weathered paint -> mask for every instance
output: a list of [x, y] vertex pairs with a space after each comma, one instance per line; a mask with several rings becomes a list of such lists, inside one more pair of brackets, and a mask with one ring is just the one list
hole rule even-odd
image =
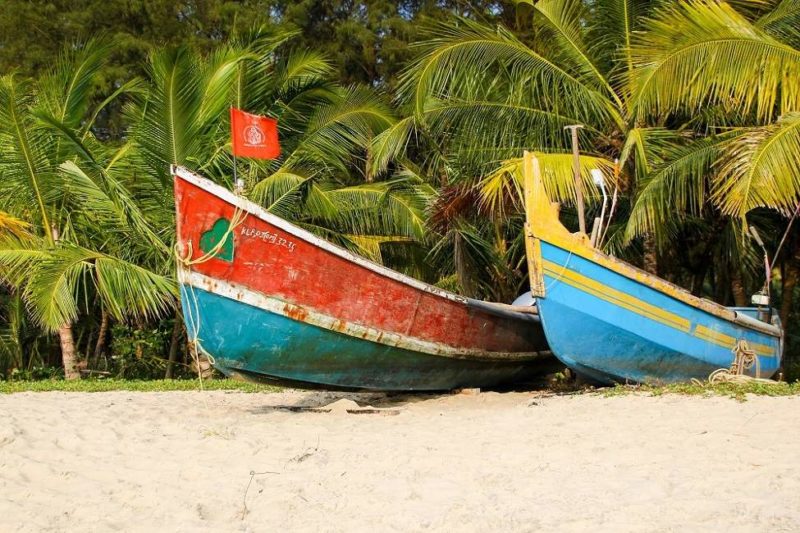
[[525, 360], [485, 360], [443, 357], [364, 340], [348, 333], [320, 327], [188, 285], [182, 285], [183, 298], [198, 310], [198, 340], [202, 350], [214, 356], [215, 366], [226, 374], [237, 373], [243, 377], [345, 388], [380, 390], [446, 390], [465, 387], [488, 387], [533, 378], [539, 371], [537, 365]]
[[[319, 373], [307, 372], [308, 361], [304, 361], [309, 344], [304, 342], [302, 351], [295, 351], [299, 344], [278, 332], [274, 324], [287, 325], [286, 319], [304, 325], [292, 333], [318, 332], [311, 336], [317, 343], [329, 338], [316, 330], [343, 335], [352, 341], [371, 346], [362, 353], [381, 354], [388, 348], [401, 350], [409, 360], [406, 352], [435, 357], [436, 363], [425, 362], [416, 382], [410, 373], [395, 384], [408, 389], [432, 389], [444, 382], [465, 382], [464, 372], [474, 372], [469, 386], [486, 386], [518, 377], [521, 365], [530, 371], [549, 352], [536, 314], [523, 309], [472, 301], [399, 274], [334, 246], [218, 186], [181, 168], [174, 168], [179, 253], [197, 261], [224, 237], [219, 228], [234, 221], [231, 243], [225, 242], [226, 258], [215, 257], [191, 265], [181, 276], [184, 285], [216, 296], [207, 302], [235, 301], [237, 310], [254, 308], [269, 315], [269, 327], [247, 339], [251, 346], [244, 370], [281, 377], [268, 369], [274, 351], [281, 351], [281, 364], [291, 364], [292, 358], [304, 371], [287, 379], [360, 388], [372, 388], [363, 377], [373, 363], [374, 355], [358, 364], [359, 352], [340, 354], [342, 342], [316, 347], [312, 360], [329, 362], [336, 357], [345, 362], [338, 373], [349, 371], [347, 381], [340, 375], [325, 382]], [[220, 336], [241, 321], [238, 315], [215, 313], [208, 305], [198, 310], [200, 322], [222, 321], [210, 329]], [[229, 353], [218, 353], [231, 339], [202, 336], [203, 348], [229, 367], [234, 359]], [[430, 369], [453, 364], [458, 360], [457, 378], [433, 380]], [[226, 260], [229, 251], [234, 260]]]
[[758, 356], [761, 377], [772, 376], [780, 364], [782, 345], [782, 331], [778, 326], [754, 320], [755, 310], [728, 308], [694, 296], [674, 285], [601, 253], [589, 246], [585, 236], [571, 234], [559, 223], [557, 209], [546, 196], [535, 159], [526, 153], [525, 169], [528, 257], [534, 290], [546, 336], [555, 355], [563, 362], [574, 369], [601, 381], [673, 382], [706, 377], [716, 369], [729, 367], [734, 357], [732, 350], [739, 340], [745, 340]]
[[387, 332], [354, 323], [349, 323], [334, 317], [325, 315], [315, 310], [302, 307], [273, 297], [269, 297], [236, 284], [208, 277], [196, 272], [180, 269], [178, 278], [187, 288], [198, 288], [217, 295], [241, 302], [266, 311], [325, 329], [331, 330], [374, 342], [417, 352], [447, 357], [505, 361], [532, 361], [550, 353], [538, 352], [508, 352], [486, 351], [476, 347], [454, 347], [419, 339], [410, 335]]

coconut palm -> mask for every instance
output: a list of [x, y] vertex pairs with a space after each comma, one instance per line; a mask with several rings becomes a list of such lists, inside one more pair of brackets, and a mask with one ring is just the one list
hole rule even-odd
[[283, 155], [274, 161], [238, 160], [237, 173], [245, 181], [247, 195], [270, 211], [379, 261], [381, 245], [420, 239], [424, 233], [422, 210], [427, 187], [417, 187], [419, 181], [406, 175], [378, 183], [370, 179], [366, 167], [368, 141], [396, 121], [390, 109], [375, 92], [364, 88], [341, 88], [328, 79], [333, 68], [322, 54], [288, 47], [294, 32], [255, 30], [205, 57], [184, 48], [159, 52], [152, 57], [148, 87], [125, 112], [132, 123], [133, 155], [150, 191], [161, 191], [162, 214], [171, 212], [170, 164], [185, 164], [228, 186], [232, 186], [234, 161], [230, 153], [228, 111], [231, 105], [278, 119]]
[[[646, 22], [645, 30], [634, 38], [630, 47], [634, 70], [635, 115], [639, 120], [680, 121], [702, 126], [705, 137], [686, 144], [649, 175], [635, 204], [628, 228], [629, 236], [662, 224], [677, 211], [696, 217], [710, 209], [738, 219], [743, 226], [764, 219], [761, 209], [773, 210], [778, 231], [764, 232], [781, 234], [800, 200], [800, 52], [800, 5], [793, 1], [743, 2], [716, 2], [697, 0], [666, 4]], [[779, 259], [784, 263], [782, 319], [787, 323], [800, 270], [798, 266], [796, 238], [790, 238]]]
[[[413, 241], [423, 235], [422, 210], [427, 187], [417, 187], [415, 178], [400, 176], [388, 181], [365, 183], [350, 174], [365, 169], [367, 140], [394, 119], [386, 104], [362, 88], [343, 89], [327, 81], [328, 61], [316, 54], [298, 51], [279, 56], [276, 51], [293, 35], [256, 33], [204, 57], [182, 47], [153, 53], [148, 79], [127, 84], [93, 108], [90, 85], [106, 50], [95, 42], [70, 53], [49, 75], [36, 83], [7, 76], [0, 84], [2, 204], [0, 208], [0, 267], [4, 281], [15, 291], [7, 306], [10, 318], [16, 298], [21, 298], [38, 326], [58, 332], [66, 377], [78, 377], [73, 326], [81, 316], [100, 314], [98, 350], [111, 320], [132, 320], [141, 326], [176, 307], [173, 254], [174, 228], [169, 164], [187, 164], [229, 184], [233, 162], [229, 154], [227, 110], [233, 104], [280, 117], [286, 156], [269, 164], [239, 161], [241, 173], [250, 178], [250, 195], [269, 209], [379, 261], [386, 246]], [[128, 140], [122, 143], [100, 143], [92, 134], [92, 123], [104, 106], [123, 93], [129, 98], [125, 114], [131, 125]], [[19, 364], [19, 336], [9, 330], [3, 349]], [[180, 334], [176, 327], [170, 352], [174, 354]]]
[[148, 268], [141, 258], [153, 253], [153, 244], [158, 242], [130, 194], [114, 176], [126, 147], [117, 149], [101, 145], [91, 135], [91, 122], [110, 99], [91, 109], [91, 86], [107, 48], [97, 43], [90, 43], [64, 57], [49, 75], [36, 84], [9, 75], [0, 80], [0, 169], [2, 176], [2, 208], [27, 224], [25, 233], [4, 230], [0, 244], [0, 275], [25, 302], [36, 323], [46, 330], [58, 332], [66, 378], [80, 377], [72, 327], [82, 312], [83, 303], [99, 299], [104, 309], [117, 319], [134, 318], [148, 319], [161, 314], [175, 303], [175, 285], [169, 277]]
[[[741, 218], [758, 206], [792, 210], [798, 199], [796, 125], [797, 74], [798, 4], [790, 1], [722, 2], [715, 0], [541, 0], [519, 1], [521, 18], [529, 23], [515, 32], [464, 20], [432, 27], [432, 38], [420, 46], [420, 53], [403, 78], [400, 101], [409, 107], [409, 116], [376, 138], [374, 145], [376, 171], [385, 169], [391, 160], [402, 163], [421, 141], [431, 148], [422, 166], [447, 169], [448, 179], [481, 186], [485, 202], [496, 212], [514, 217], [519, 205], [519, 153], [530, 148], [546, 159], [548, 191], [556, 200], [574, 201], [566, 125], [581, 123], [580, 141], [586, 157], [581, 160], [586, 190], [592, 193], [587, 171], [595, 165], [610, 174], [614, 159], [620, 159], [618, 185], [632, 205], [629, 223], [613, 227], [607, 246], [616, 253], [631, 251], [632, 238], [645, 237], [645, 267], [654, 272], [654, 244], [666, 244], [689, 228], [715, 230], [714, 219]], [[752, 244], [740, 239], [741, 252], [727, 251], [752, 256]], [[620, 212], [626, 217], [629, 202], [623, 201]]]

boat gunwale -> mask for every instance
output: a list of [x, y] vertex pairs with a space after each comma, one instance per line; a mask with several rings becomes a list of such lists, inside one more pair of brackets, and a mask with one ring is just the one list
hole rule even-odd
[[239, 196], [220, 185], [180, 165], [171, 165], [171, 172], [173, 176], [180, 178], [268, 223], [273, 225], [288, 233], [330, 253], [388, 278], [411, 287], [485, 313], [514, 320], [530, 320], [524, 315], [539, 315], [534, 308], [473, 299], [444, 290], [383, 266], [329, 242], [269, 212], [262, 207], [246, 198]]
[[[782, 339], [784, 330], [776, 326], [746, 316], [711, 300], [693, 295], [685, 289], [677, 285], [609, 255], [589, 245], [584, 234], [573, 234], [560, 222], [547, 195], [540, 175], [535, 177], [536, 171], [528, 168], [528, 158], [531, 158], [531, 167], [537, 160], [534, 153], [526, 151], [524, 165], [525, 206], [527, 225], [525, 238], [541, 240], [583, 258], [626, 278], [690, 306], [695, 309], [740, 326]], [[549, 206], [544, 213], [533, 213], [534, 195], [541, 205]], [[537, 261], [541, 264], [541, 257], [528, 257], [528, 262]], [[532, 272], [541, 272], [541, 268], [528, 269]], [[543, 193], [545, 198], [537, 197]]]

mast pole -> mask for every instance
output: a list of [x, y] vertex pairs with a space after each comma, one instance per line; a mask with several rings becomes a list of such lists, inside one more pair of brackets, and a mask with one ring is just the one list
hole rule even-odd
[[583, 125], [578, 124], [567, 126], [563, 129], [571, 130], [571, 134], [573, 157], [573, 168], [576, 196], [576, 201], [579, 223], [579, 229], [581, 233], [586, 234], [586, 229], [583, 196], [580, 172], [580, 157], [578, 139], [578, 129], [583, 128]]

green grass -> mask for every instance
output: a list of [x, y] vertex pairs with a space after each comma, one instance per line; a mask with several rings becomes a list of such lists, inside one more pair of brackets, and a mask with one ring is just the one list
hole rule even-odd
[[[7, 394], [23, 392], [49, 392], [53, 391], [72, 392], [97, 392], [120, 391], [149, 392], [184, 391], [200, 391], [200, 386], [198, 380], [133, 380], [111, 379], [86, 379], [73, 381], [59, 380], [13, 381], [0, 381], [0, 394]], [[203, 390], [216, 390], [237, 391], [250, 393], [275, 392], [283, 390], [279, 387], [228, 379], [203, 380]]]
[[[725, 396], [745, 401], [747, 394], [766, 396], [783, 396], [800, 395], [800, 382], [789, 383], [767, 384], [754, 382], [745, 384], [731, 384], [703, 385], [695, 383], [685, 383], [659, 386], [649, 385], [618, 385], [614, 387], [599, 389], [590, 388], [576, 389], [555, 388], [554, 392], [569, 392], [573, 394], [601, 394], [608, 397], [639, 393], [654, 396], [660, 396], [666, 394], [675, 394], [701, 396]], [[13, 381], [0, 381], [0, 394], [7, 394], [25, 392], [97, 392], [120, 391], [145, 392], [200, 391], [198, 380], [134, 380], [112, 379], [89, 379], [70, 381], [59, 379], [49, 380]], [[271, 385], [250, 383], [238, 380], [224, 379], [212, 379], [203, 381], [204, 390], [215, 390], [236, 391], [248, 393], [268, 393], [282, 391], [281, 387]]]
[[784, 382], [773, 384], [754, 382], [741, 384], [729, 383], [714, 384], [682, 383], [658, 386], [650, 385], [620, 385], [600, 391], [606, 396], [615, 396], [636, 393], [643, 393], [653, 396], [660, 396], [666, 394], [674, 394], [708, 396], [725, 396], [745, 401], [747, 394], [763, 396], [785, 396], [800, 395], [800, 382], [788, 383]]

